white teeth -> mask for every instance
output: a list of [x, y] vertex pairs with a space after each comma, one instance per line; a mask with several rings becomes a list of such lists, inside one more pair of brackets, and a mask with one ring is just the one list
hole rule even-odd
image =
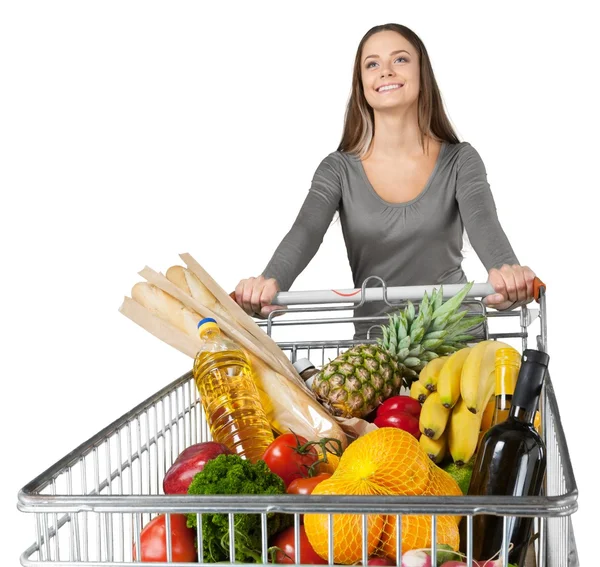
[[379, 92], [396, 89], [400, 88], [401, 85], [391, 85], [387, 86], [381, 87], [378, 89], [378, 93]]

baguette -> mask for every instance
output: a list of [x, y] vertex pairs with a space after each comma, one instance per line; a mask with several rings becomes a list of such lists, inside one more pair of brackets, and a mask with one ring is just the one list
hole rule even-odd
[[197, 332], [197, 327], [198, 323], [201, 318], [198, 314], [185, 307], [182, 303], [156, 286], [145, 282], [139, 282], [134, 285], [131, 293], [132, 299], [148, 309], [151, 313], [165, 320], [181, 331], [191, 336], [195, 336]]
[[296, 371], [289, 359], [280, 349], [270, 336], [260, 329], [256, 323], [218, 284], [202, 267], [191, 255], [186, 253], [180, 255], [181, 259], [185, 262], [188, 268], [206, 288], [213, 296], [238, 324], [257, 339], [267, 351], [271, 353], [279, 362], [283, 368], [284, 375], [302, 387], [305, 384]]
[[[348, 439], [342, 427], [309, 393], [305, 387], [301, 388], [275, 370], [265, 361], [246, 349], [258, 387], [267, 395], [272, 406], [270, 423], [277, 432], [292, 431], [310, 440], [316, 440], [326, 437], [338, 439], [344, 449], [347, 445]], [[197, 329], [197, 322], [202, 318], [199, 313], [187, 307], [180, 301], [152, 283], [141, 282], [132, 286], [132, 300], [126, 297], [120, 311], [160, 339], [193, 358], [199, 344]], [[222, 329], [225, 335], [237, 342], [226, 330]], [[178, 276], [176, 271], [170, 274], [176, 281]]]
[[[218, 320], [221, 330], [227, 334], [234, 341], [257, 357], [262, 359], [275, 370], [286, 373], [287, 369], [281, 365], [279, 361], [271, 353], [266, 351], [259, 342], [244, 329], [239, 327], [229, 318], [229, 314], [224, 313], [220, 315], [215, 314], [214, 312], [185, 293], [163, 275], [158, 273], [147, 267], [139, 273], [150, 283], [158, 287], [194, 312], [203, 316], [198, 319], [199, 320], [203, 317], [210, 317]], [[294, 370], [293, 377], [298, 379], [301, 387], [305, 388], [305, 384]], [[176, 309], [175, 305], [171, 305], [167, 309]]]

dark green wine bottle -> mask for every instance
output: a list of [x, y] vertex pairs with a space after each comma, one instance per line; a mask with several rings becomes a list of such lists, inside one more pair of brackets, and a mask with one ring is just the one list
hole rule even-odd
[[[468, 495], [485, 495], [534, 496], [540, 494], [546, 469], [546, 449], [543, 441], [533, 426], [542, 386], [546, 375], [549, 359], [545, 352], [530, 349], [523, 351], [522, 362], [513, 396], [508, 419], [490, 428], [483, 438], [476, 455]], [[473, 557], [477, 560], [486, 560], [496, 555], [501, 550], [503, 535], [503, 516], [475, 515], [473, 519]], [[509, 562], [520, 566], [524, 565], [532, 527], [533, 518], [510, 516], [507, 523], [507, 542], [513, 546], [508, 555]], [[461, 525], [461, 543], [466, 544], [465, 521]]]

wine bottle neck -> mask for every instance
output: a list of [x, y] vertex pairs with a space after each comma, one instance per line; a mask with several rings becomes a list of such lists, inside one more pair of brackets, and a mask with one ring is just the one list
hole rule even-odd
[[511, 406], [509, 414], [509, 417], [526, 424], [533, 426], [536, 413], [537, 409], [537, 402], [536, 406], [532, 408], [528, 408], [520, 406], [514, 405]]

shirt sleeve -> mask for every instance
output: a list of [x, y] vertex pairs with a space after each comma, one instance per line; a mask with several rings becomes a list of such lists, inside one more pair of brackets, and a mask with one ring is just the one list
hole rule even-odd
[[298, 276], [306, 267], [318, 250], [336, 211], [339, 207], [341, 198], [341, 180], [339, 160], [333, 153], [322, 160], [313, 177], [308, 194], [294, 223], [290, 230], [278, 246], [263, 273], [264, 278], [275, 278], [282, 291], [287, 291]]
[[485, 166], [478, 152], [469, 144], [465, 144], [464, 150], [459, 153], [456, 195], [461, 217], [472, 245], [487, 271], [493, 268], [499, 268], [504, 264], [519, 264], [518, 260], [499, 221], [495, 204], [487, 177]]

